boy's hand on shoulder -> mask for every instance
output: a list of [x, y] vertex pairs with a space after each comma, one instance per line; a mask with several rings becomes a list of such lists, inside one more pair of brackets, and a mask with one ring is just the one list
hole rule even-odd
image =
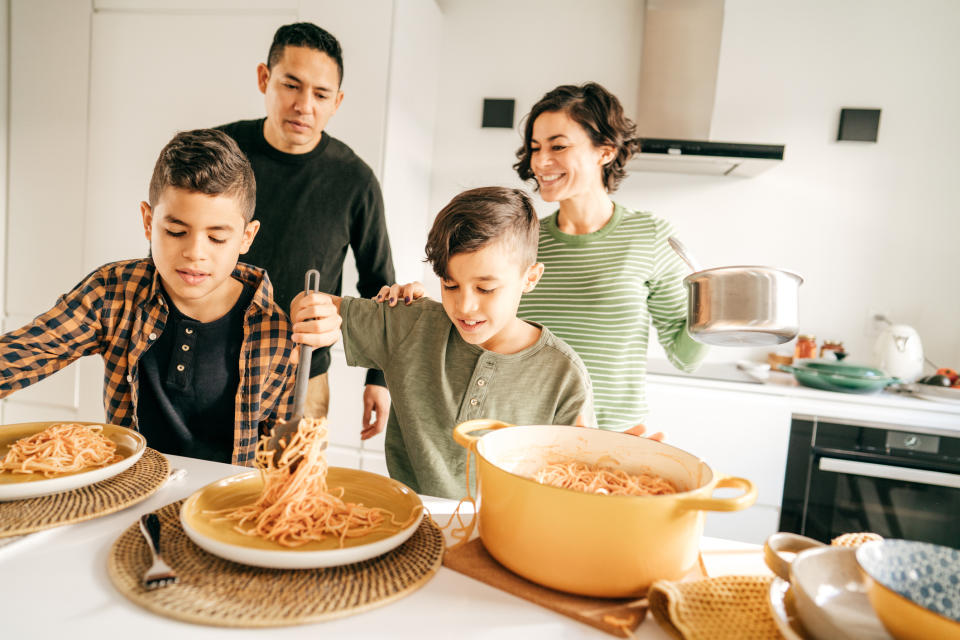
[[[339, 331], [342, 320], [338, 312], [339, 299], [322, 293], [305, 294], [301, 292], [294, 299], [291, 304], [290, 317], [293, 324], [293, 341], [299, 344], [304, 344], [315, 347], [325, 347], [334, 344], [339, 338]], [[299, 350], [294, 350], [291, 359], [295, 364], [298, 360]]]
[[426, 296], [424, 286], [420, 282], [414, 281], [414, 282], [402, 285], [398, 284], [387, 286], [383, 286], [378, 294], [372, 298], [378, 302], [387, 302], [390, 307], [395, 307], [398, 301], [403, 300], [406, 305], [410, 305], [416, 300]]
[[[624, 433], [643, 437], [646, 432], [646, 426], [642, 424], [638, 424], [622, 432]], [[662, 442], [665, 436], [663, 432], [657, 432], [648, 436], [644, 436], [652, 440]], [[585, 421], [583, 415], [578, 415], [574, 426], [584, 427], [588, 426]]]
[[647, 436], [643, 436], [646, 432], [646, 426], [642, 424], [639, 424], [623, 432], [631, 435], [648, 437], [649, 439], [661, 442], [663, 441], [665, 436], [663, 432], [657, 432]]

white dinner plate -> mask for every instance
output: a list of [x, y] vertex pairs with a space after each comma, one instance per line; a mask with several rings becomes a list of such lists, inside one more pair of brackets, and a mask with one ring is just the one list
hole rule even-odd
[[769, 603], [774, 620], [780, 632], [786, 640], [806, 640], [803, 629], [794, 609], [790, 583], [775, 576], [769, 590]]
[[[7, 501], [31, 498], [77, 489], [112, 477], [128, 469], [140, 459], [146, 447], [146, 440], [140, 433], [127, 428], [110, 424], [87, 422], [71, 422], [77, 424], [103, 426], [102, 434], [117, 445], [117, 453], [122, 456], [121, 460], [104, 466], [84, 471], [61, 474], [48, 478], [41, 473], [23, 474], [0, 470], [0, 501]], [[42, 422], [14, 424], [0, 426], [0, 458], [4, 457], [13, 443], [21, 438], [31, 436], [53, 425], [62, 424], [69, 421]]]
[[405, 485], [395, 480], [370, 472], [330, 466], [326, 482], [331, 489], [344, 487], [343, 501], [390, 510], [398, 522], [411, 522], [398, 531], [389, 525], [389, 517], [383, 531], [376, 531], [361, 537], [345, 539], [343, 548], [335, 537], [294, 547], [287, 547], [259, 537], [244, 534], [236, 530], [234, 522], [219, 520], [208, 512], [235, 507], [253, 502], [260, 493], [263, 485], [260, 472], [255, 470], [222, 479], [198, 490], [183, 503], [181, 510], [181, 523], [186, 534], [192, 541], [207, 552], [238, 563], [276, 569], [305, 569], [345, 565], [376, 557], [398, 547], [413, 535], [422, 520], [423, 508], [419, 496]]
[[960, 404], [960, 389], [940, 386], [921, 384], [916, 383], [909, 385], [909, 391], [911, 395], [932, 401], [956, 404]]

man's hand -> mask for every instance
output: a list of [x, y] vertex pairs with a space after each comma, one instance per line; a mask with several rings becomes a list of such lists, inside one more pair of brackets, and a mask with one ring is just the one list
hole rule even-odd
[[363, 416], [361, 436], [361, 440], [366, 440], [382, 432], [386, 426], [391, 399], [387, 388], [379, 385], [367, 384], [364, 389], [363, 396]]
[[425, 296], [425, 291], [423, 286], [420, 282], [414, 281], [414, 282], [402, 285], [396, 284], [388, 286], [384, 285], [376, 296], [372, 298], [378, 302], [382, 302], [386, 301], [390, 307], [396, 306], [398, 301], [403, 300], [406, 305], [410, 305], [414, 301]]
[[[317, 293], [305, 294], [301, 292], [294, 299], [291, 304], [290, 317], [293, 324], [293, 341], [299, 344], [304, 344], [315, 347], [325, 347], [334, 344], [339, 338], [341, 319], [338, 313], [337, 300], [327, 294]], [[291, 355], [291, 361], [296, 364], [299, 357], [299, 349], [294, 349]]]

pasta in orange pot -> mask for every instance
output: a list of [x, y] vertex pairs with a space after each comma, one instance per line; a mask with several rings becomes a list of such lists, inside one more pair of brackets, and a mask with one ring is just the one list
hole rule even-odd
[[594, 464], [573, 461], [549, 464], [541, 468], [534, 476], [534, 480], [542, 484], [591, 493], [606, 495], [625, 495], [640, 496], [676, 494], [678, 489], [671, 482], [657, 475], [644, 473], [635, 474]]

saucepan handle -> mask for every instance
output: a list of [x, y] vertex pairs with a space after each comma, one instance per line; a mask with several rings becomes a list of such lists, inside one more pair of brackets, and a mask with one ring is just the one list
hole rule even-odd
[[741, 495], [728, 498], [679, 498], [679, 506], [684, 509], [693, 510], [724, 511], [738, 511], [753, 505], [757, 497], [757, 487], [749, 480], [741, 477], [721, 476], [715, 488], [738, 488], [744, 490]]
[[514, 425], [491, 419], [475, 419], [467, 421], [456, 426], [453, 431], [453, 437], [455, 441], [463, 447], [469, 450], [475, 447], [476, 443], [480, 438], [472, 435], [473, 432], [484, 430], [494, 430], [514, 426]]
[[778, 532], [768, 537], [764, 545], [764, 560], [768, 567], [782, 579], [790, 581], [790, 562], [783, 557], [782, 553], [797, 553], [808, 549], [826, 546], [821, 542], [805, 536], [787, 532]]

